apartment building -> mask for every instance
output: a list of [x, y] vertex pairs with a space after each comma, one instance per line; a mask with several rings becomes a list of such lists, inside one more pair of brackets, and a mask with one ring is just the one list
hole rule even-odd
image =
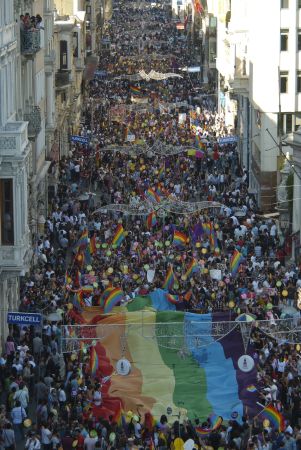
[[[217, 62], [219, 89], [219, 110], [224, 113], [228, 129], [235, 129], [238, 135], [242, 162], [248, 168], [250, 190], [255, 193], [259, 204], [264, 211], [273, 211], [277, 206], [276, 191], [284, 156], [278, 145], [285, 135], [296, 130], [300, 126], [301, 114], [301, 63], [300, 59], [301, 43], [301, 0], [244, 0], [229, 0], [222, 2], [210, 0], [207, 8], [217, 19]], [[287, 146], [284, 151], [291, 153], [291, 149]]]
[[16, 24], [13, 3], [5, 0], [0, 0], [0, 303], [0, 333], [1, 337], [5, 337], [7, 329], [6, 318], [8, 310], [12, 311], [18, 309], [19, 299], [19, 277], [25, 274], [30, 265], [32, 255], [29, 224], [28, 219], [28, 183], [32, 172], [31, 163], [32, 147], [29, 136], [32, 131], [30, 128], [31, 124], [23, 114], [19, 100], [21, 92], [21, 63], [19, 25]]
[[54, 25], [54, 42], [56, 58], [55, 65], [56, 69], [55, 76], [55, 107], [57, 123], [57, 140], [59, 147], [59, 152], [60, 156], [67, 155], [69, 148], [69, 137], [73, 134], [77, 134], [80, 124], [81, 114], [81, 106], [84, 94], [84, 80], [83, 76], [85, 68], [86, 46], [86, 13], [84, 1], [77, 1], [55, 0], [56, 11]]

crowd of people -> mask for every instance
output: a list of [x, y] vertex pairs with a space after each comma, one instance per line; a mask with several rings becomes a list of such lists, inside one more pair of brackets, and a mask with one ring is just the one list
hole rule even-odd
[[[105, 34], [112, 47], [102, 53], [99, 69], [108, 75], [89, 82], [87, 103], [83, 107], [84, 124], [80, 134], [91, 138], [90, 145], [71, 145], [69, 155], [51, 164], [50, 170], [58, 179], [57, 192], [50, 202], [45, 229], [36, 246], [34, 267], [21, 286], [20, 312], [43, 312], [45, 319], [41, 328], [11, 326], [0, 362], [2, 395], [0, 449], [56, 449], [71, 450], [165, 448], [179, 449], [208, 448], [275, 450], [301, 448], [300, 409], [300, 385], [301, 369], [300, 348], [286, 342], [286, 331], [279, 333], [277, 319], [291, 317], [298, 323], [300, 314], [297, 309], [298, 291], [301, 287], [300, 264], [291, 260], [277, 222], [260, 214], [253, 194], [248, 192], [248, 171], [240, 164], [236, 140], [219, 140], [232, 134], [215, 108], [214, 95], [198, 96], [198, 75], [179, 70], [191, 63], [184, 31], [178, 31], [165, 6], [144, 4], [144, 9], [121, 3], [113, 11], [112, 20], [106, 23]], [[124, 294], [123, 304], [134, 302], [137, 295], [142, 296], [162, 287], [171, 268], [175, 279], [167, 288], [169, 293], [178, 299], [177, 309], [196, 312], [231, 311], [232, 320], [242, 312], [269, 322], [272, 332], [268, 333], [255, 325], [249, 339], [257, 369], [257, 389], [262, 407], [271, 404], [285, 417], [285, 425], [281, 431], [257, 417], [250, 417], [247, 410], [242, 418], [223, 423], [213, 431], [210, 417], [171, 423], [166, 415], [153, 419], [150, 413], [128, 412], [121, 419], [113, 414], [105, 418], [98, 413], [106, 389], [106, 381], [91, 374], [88, 355], [83, 352], [62, 354], [61, 341], [62, 328], [74, 323], [73, 309], [101, 305], [102, 295], [108, 286], [118, 286]], [[131, 79], [140, 70], [181, 75], [158, 80]], [[139, 209], [139, 205], [146, 207], [149, 214], [131, 215], [104, 208], [108, 204]], [[23, 28], [39, 27], [42, 17], [30, 18], [27, 14], [20, 19]], [[184, 146], [183, 152], [166, 157], [163, 145]], [[94, 288], [84, 291], [79, 304], [73, 301], [73, 292], [92, 283]], [[90, 253], [79, 244], [85, 231], [94, 246]], [[235, 251], [242, 256], [235, 276], [231, 263]], [[147, 146], [148, 151], [141, 154], [129, 151], [133, 144]], [[122, 242], [112, 245], [116, 231], [123, 228]], [[177, 245], [174, 232], [180, 232], [186, 242]], [[198, 434], [198, 427], [211, 430], [205, 437]], [[201, 202], [209, 202], [206, 207], [188, 209]], [[150, 150], [157, 145], [163, 148], [161, 155]], [[195, 270], [187, 274], [191, 261]]]

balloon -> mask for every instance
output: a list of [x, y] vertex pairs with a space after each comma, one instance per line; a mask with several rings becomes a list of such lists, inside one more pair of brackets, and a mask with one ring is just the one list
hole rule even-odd
[[234, 308], [235, 304], [233, 300], [231, 300], [231, 302], [230, 300], [228, 304], [229, 308], [232, 308], [230, 309]]
[[277, 287], [281, 287], [282, 283], [281, 281], [277, 281], [276, 284]]
[[105, 248], [103, 249], [107, 248], [108, 244], [104, 243], [102, 244], [102, 248]]
[[147, 270], [151, 267], [147, 264], [145, 264], [144, 267], [145, 270]]
[[207, 249], [206, 248], [202, 248], [201, 252], [203, 253], [201, 254], [206, 254], [207, 253]]
[[114, 270], [112, 267], [109, 267], [107, 271], [109, 274], [112, 274]]
[[92, 270], [92, 266], [90, 265], [87, 266], [87, 271], [90, 272]]
[[282, 292], [282, 296], [285, 297], [289, 296], [288, 295], [288, 291], [284, 289]]
[[110, 250], [106, 252], [107, 257], [108, 256], [111, 256], [112, 254], [112, 252]]
[[93, 285], [94, 288], [97, 288], [98, 287], [98, 283], [96, 282], [94, 282]]
[[197, 242], [196, 245], [197, 248], [200, 248], [201, 247], [201, 243], [199, 242]]
[[215, 224], [214, 227], [215, 230], [219, 229], [219, 225], [217, 224]]
[[97, 250], [98, 249], [100, 248], [100, 244], [98, 242], [96, 245]]
[[67, 309], [70, 310], [74, 309], [73, 308], [73, 304], [72, 303], [68, 303], [67, 305]]
[[170, 246], [170, 241], [166, 240], [168, 241], [165, 241], [165, 246], [168, 246], [166, 247]]
[[32, 424], [32, 423], [31, 419], [25, 419], [23, 423], [23, 424], [25, 428], [29, 428]]
[[187, 276], [186, 275], [182, 275], [181, 278], [182, 281], [186, 281], [187, 280]]

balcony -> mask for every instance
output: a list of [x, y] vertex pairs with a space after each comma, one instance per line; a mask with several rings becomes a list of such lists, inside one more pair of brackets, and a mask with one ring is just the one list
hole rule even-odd
[[22, 121], [18, 122], [11, 122], [7, 123], [2, 131], [0, 131], [0, 141], [1, 157], [20, 157], [25, 154], [28, 148], [29, 141], [28, 143], [27, 123]]
[[236, 64], [233, 76], [232, 77], [229, 81], [230, 86], [233, 91], [238, 94], [247, 94], [249, 90], [249, 77], [247, 73], [246, 60], [246, 58], [240, 59], [236, 58]]
[[26, 107], [26, 111], [24, 114], [23, 119], [28, 122], [28, 132], [29, 138], [36, 138], [39, 133], [40, 133], [41, 129], [41, 112], [39, 106], [35, 106], [31, 105], [33, 106], [28, 106]]
[[40, 50], [41, 46], [41, 36], [39, 28], [34, 30], [28, 30], [30, 31], [21, 30], [20, 36], [21, 38], [21, 54], [26, 57], [31, 58]]
[[13, 273], [17, 276], [29, 270], [31, 263], [33, 252], [31, 246], [29, 233], [27, 232], [23, 237], [19, 245], [7, 246], [0, 246], [0, 267], [3, 272], [7, 272], [11, 275]]
[[70, 71], [66, 70], [67, 71], [60, 71], [55, 74], [55, 86], [57, 90], [62, 90], [68, 88], [70, 85], [72, 80]]

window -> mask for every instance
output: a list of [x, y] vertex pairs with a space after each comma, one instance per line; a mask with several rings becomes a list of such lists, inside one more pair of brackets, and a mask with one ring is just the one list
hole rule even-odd
[[0, 236], [2, 245], [14, 245], [14, 227], [13, 204], [13, 179], [0, 179], [0, 215], [1, 221], [0, 226], [1, 226], [0, 230], [1, 232]]
[[298, 130], [298, 129], [301, 125], [301, 113], [295, 113], [295, 128], [294, 126], [295, 131]]
[[281, 30], [280, 48], [281, 51], [287, 51], [288, 49], [288, 30]]
[[301, 30], [298, 30], [297, 50], [300, 51], [301, 51]]
[[284, 135], [293, 131], [296, 131], [301, 125], [301, 113], [296, 112], [294, 113], [283, 113], [280, 115], [278, 123], [280, 135]]
[[68, 69], [68, 60], [67, 53], [68, 49], [67, 45], [67, 41], [62, 41], [61, 39], [60, 44], [60, 69]]
[[297, 93], [301, 93], [301, 71], [298, 71], [297, 74]]
[[280, 93], [287, 93], [288, 91], [288, 72], [281, 72], [280, 75]]
[[289, 0], [281, 0], [281, 7], [282, 9], [286, 9], [289, 8]]
[[298, 0], [298, 8], [301, 9], [301, 0]]

